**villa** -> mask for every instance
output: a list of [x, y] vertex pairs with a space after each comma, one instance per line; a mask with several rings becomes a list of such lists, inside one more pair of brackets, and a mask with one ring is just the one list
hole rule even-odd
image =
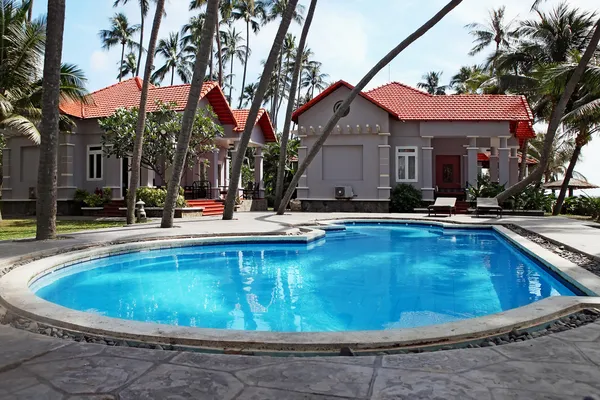
[[[129, 183], [130, 160], [105, 156], [101, 143], [102, 132], [97, 119], [112, 115], [116, 109], [138, 107], [142, 84], [142, 80], [136, 77], [91, 93], [89, 104], [75, 103], [61, 104], [60, 111], [76, 122], [72, 133], [61, 133], [59, 141], [58, 180], [58, 209], [60, 214], [70, 214], [76, 188], [92, 192], [98, 189], [111, 188], [113, 200], [122, 200]], [[211, 106], [224, 130], [224, 136], [216, 139], [218, 150], [210, 154], [205, 154], [193, 167], [186, 170], [180, 185], [189, 187], [200, 181], [202, 176], [207, 176], [202, 197], [213, 199], [219, 198], [223, 190], [229, 183], [229, 164], [245, 126], [249, 110], [232, 110], [217, 82], [205, 82], [202, 89], [199, 107]], [[26, 137], [8, 137], [3, 154], [3, 185], [2, 190], [3, 212], [7, 215], [34, 214], [35, 206], [39, 152], [38, 147]], [[267, 112], [261, 109], [252, 133], [250, 146], [255, 148], [255, 180], [259, 197], [264, 196], [261, 148], [267, 143], [275, 141], [275, 133]], [[148, 108], [149, 113], [156, 107], [156, 101], [177, 103], [175, 110], [182, 112], [186, 106], [190, 85], [161, 87], [150, 86]], [[142, 168], [139, 186], [164, 186], [164, 182], [149, 169]], [[202, 159], [209, 160], [209, 165], [203, 173], [204, 163]]]
[[[400, 83], [393, 82], [360, 94], [327, 140], [322, 150], [299, 181], [297, 192], [303, 210], [331, 210], [387, 212], [391, 189], [397, 184], [408, 183], [422, 190], [423, 201], [432, 201], [439, 196], [465, 197], [465, 188], [477, 185], [477, 177], [485, 164], [492, 180], [508, 186], [517, 182], [520, 157], [518, 150], [523, 140], [534, 138], [533, 115], [524, 96], [508, 95], [431, 95]], [[294, 113], [293, 120], [298, 126], [298, 134], [301, 139], [298, 158], [300, 163], [305, 159], [309, 148], [315, 143], [329, 119], [354, 87], [348, 83], [339, 80]], [[529, 165], [536, 160], [527, 160]]]

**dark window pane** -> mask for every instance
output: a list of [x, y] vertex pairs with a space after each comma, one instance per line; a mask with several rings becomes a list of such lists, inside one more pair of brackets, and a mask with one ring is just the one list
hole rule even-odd
[[94, 178], [94, 156], [93, 154], [89, 154], [88, 159], [88, 178]]
[[97, 154], [96, 157], [96, 176], [94, 176], [98, 179], [102, 178], [102, 156], [101, 154]]

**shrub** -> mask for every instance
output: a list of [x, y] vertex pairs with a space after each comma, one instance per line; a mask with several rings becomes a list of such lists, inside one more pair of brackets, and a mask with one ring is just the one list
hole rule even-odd
[[[136, 192], [136, 196], [138, 200], [142, 200], [145, 204], [146, 207], [164, 207], [166, 197], [168, 189], [163, 188], [139, 187]], [[181, 208], [186, 207], [187, 204], [183, 196], [183, 188], [180, 188], [180, 193], [177, 199], [176, 207]]]
[[527, 186], [521, 193], [512, 197], [511, 200], [513, 205], [513, 209], [532, 210], [542, 210], [546, 212], [551, 212], [556, 198], [552, 195], [545, 194], [545, 190], [539, 183], [537, 184]]
[[89, 196], [89, 192], [83, 189], [76, 189], [75, 192], [74, 197], [74, 201], [79, 203], [83, 203], [88, 196]]
[[97, 194], [88, 194], [83, 201], [84, 204], [88, 207], [102, 207], [108, 202], [104, 196]]
[[391, 212], [412, 212], [416, 208], [420, 206], [422, 201], [422, 196], [421, 191], [409, 184], [398, 184], [392, 191], [390, 199], [390, 208]]
[[470, 198], [474, 200], [480, 197], [485, 198], [489, 198], [496, 197], [500, 193], [505, 190], [505, 185], [501, 185], [496, 182], [492, 182], [490, 177], [487, 175], [479, 175], [477, 181], [477, 187], [469, 186], [468, 189], [468, 194]]

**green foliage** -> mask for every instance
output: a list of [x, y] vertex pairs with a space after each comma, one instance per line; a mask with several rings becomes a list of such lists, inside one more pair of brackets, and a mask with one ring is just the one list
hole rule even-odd
[[[141, 187], [137, 189], [136, 195], [137, 199], [142, 201], [145, 203], [145, 207], [164, 207], [167, 192], [166, 188], [159, 188]], [[176, 207], [181, 208], [188, 206], [186, 202], [183, 195], [183, 190], [184, 189], [180, 188], [180, 193], [177, 198]]]
[[589, 216], [593, 218], [598, 218], [600, 215], [600, 197], [582, 196], [575, 196], [566, 198], [564, 204], [563, 209], [567, 214], [585, 216]]
[[111, 200], [105, 198], [103, 195], [97, 194], [88, 194], [83, 201], [86, 207], [102, 207]]
[[75, 192], [74, 197], [74, 201], [79, 203], [83, 203], [89, 194], [90, 193], [83, 189], [76, 189]]
[[[165, 171], [172, 164], [175, 157], [177, 140], [181, 130], [182, 114], [173, 109], [177, 104], [157, 102], [157, 110], [148, 114], [145, 128], [141, 162], [142, 166], [153, 171], [165, 181]], [[137, 108], [125, 109], [120, 107], [112, 116], [98, 120], [103, 131], [102, 142], [107, 157], [114, 156], [118, 158], [130, 157], [133, 151], [138, 112]], [[199, 156], [215, 149], [215, 138], [223, 135], [223, 128], [217, 123], [218, 119], [210, 108], [205, 108], [198, 111], [195, 117], [186, 160], [188, 167], [192, 167]], [[161, 164], [163, 160], [167, 165]]]
[[505, 186], [500, 184], [496, 182], [492, 182], [489, 175], [479, 175], [477, 181], [477, 187], [469, 186], [467, 190], [468, 195], [472, 199], [476, 199], [480, 197], [485, 198], [489, 198], [496, 197], [500, 193], [505, 190]]
[[102, 207], [106, 204], [110, 202], [112, 197], [112, 189], [108, 188], [104, 188], [101, 192], [97, 189], [97, 193], [90, 193], [83, 189], [76, 189], [74, 196], [74, 201], [80, 203], [86, 207]]
[[[268, 194], [274, 194], [275, 190], [280, 150], [280, 140], [276, 141], [278, 142], [270, 143], [263, 149], [264, 162], [263, 160], [265, 193]], [[301, 141], [297, 138], [293, 137], [289, 139], [287, 149], [287, 158], [286, 169], [284, 177], [284, 192], [286, 191], [296, 171], [297, 165], [298, 147]]]
[[412, 212], [414, 208], [420, 207], [422, 200], [422, 196], [421, 191], [409, 184], [399, 184], [392, 190], [390, 200], [391, 200], [390, 205], [391, 212]]
[[514, 196], [508, 201], [512, 203], [512, 208], [516, 210], [518, 209], [523, 210], [542, 210], [546, 212], [551, 212], [556, 198], [552, 195], [547, 195], [541, 183], [530, 185], [518, 195]]

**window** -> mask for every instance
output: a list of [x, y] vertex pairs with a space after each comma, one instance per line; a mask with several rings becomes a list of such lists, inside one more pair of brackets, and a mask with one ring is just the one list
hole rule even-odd
[[396, 166], [397, 170], [396, 179], [397, 182], [418, 182], [418, 158], [417, 147], [396, 147]]
[[88, 146], [87, 157], [87, 180], [92, 181], [103, 180], [103, 157], [102, 146], [98, 145]]

